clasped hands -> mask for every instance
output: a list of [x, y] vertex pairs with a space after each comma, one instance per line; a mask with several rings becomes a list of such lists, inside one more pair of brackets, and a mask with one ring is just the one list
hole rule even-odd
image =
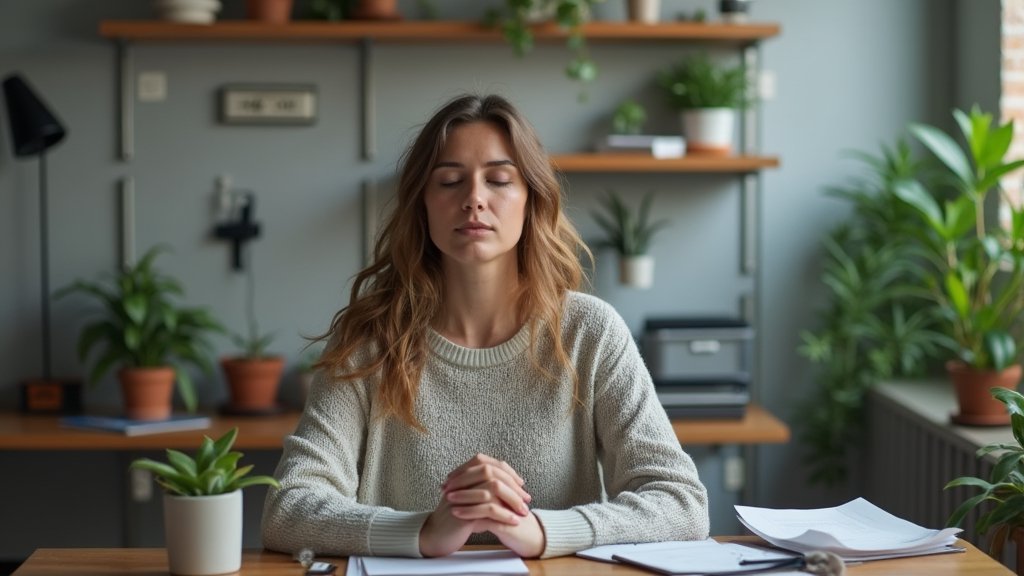
[[504, 462], [483, 454], [478, 454], [451, 472], [442, 486], [441, 500], [424, 524], [419, 535], [420, 553], [428, 557], [444, 556], [459, 550], [473, 533], [491, 532], [507, 547], [521, 557], [537, 557], [543, 552], [545, 544], [544, 532], [538, 520], [528, 507], [532, 497], [523, 489], [524, 481], [514, 469]]

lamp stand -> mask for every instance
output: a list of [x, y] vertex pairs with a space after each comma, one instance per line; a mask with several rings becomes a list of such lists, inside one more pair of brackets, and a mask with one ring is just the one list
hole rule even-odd
[[21, 385], [20, 402], [22, 411], [44, 413], [65, 413], [72, 414], [81, 412], [82, 403], [80, 382], [72, 380], [56, 380], [52, 378], [50, 307], [48, 228], [48, 193], [45, 151], [39, 154], [40, 265], [41, 269], [41, 343], [43, 378], [31, 379]]

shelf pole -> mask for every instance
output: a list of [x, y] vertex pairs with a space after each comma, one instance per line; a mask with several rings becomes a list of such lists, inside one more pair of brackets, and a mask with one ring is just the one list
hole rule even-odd
[[117, 76], [119, 99], [119, 156], [122, 161], [130, 161], [134, 155], [134, 128], [133, 124], [134, 112], [133, 62], [131, 47], [128, 41], [119, 39], [116, 43], [117, 53]]
[[361, 93], [362, 123], [362, 158], [366, 161], [372, 161], [376, 155], [375, 128], [375, 102], [372, 54], [373, 43], [371, 38], [363, 38], [360, 43], [360, 71]]

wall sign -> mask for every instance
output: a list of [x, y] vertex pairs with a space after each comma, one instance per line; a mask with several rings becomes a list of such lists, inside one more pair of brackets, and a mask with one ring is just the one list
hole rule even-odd
[[317, 96], [315, 86], [311, 85], [227, 85], [221, 88], [219, 95], [219, 116], [221, 124], [242, 125], [310, 125], [315, 122], [317, 110]]

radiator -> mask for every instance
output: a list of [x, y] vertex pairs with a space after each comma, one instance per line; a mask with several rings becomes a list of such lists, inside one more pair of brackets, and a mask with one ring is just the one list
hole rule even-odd
[[[892, 388], [883, 387], [872, 392], [867, 405], [864, 462], [865, 498], [894, 515], [928, 528], [943, 528], [959, 504], [979, 491], [975, 488], [963, 487], [943, 491], [944, 484], [958, 476], [973, 476], [988, 479], [995, 460], [990, 457], [981, 460], [976, 456], [977, 442], [966, 438], [947, 423], [949, 410], [941, 410], [927, 414], [928, 402], [907, 401], [903, 394], [893, 392]], [[987, 538], [979, 538], [975, 532], [975, 524], [981, 512], [977, 509], [966, 517], [961, 526], [964, 530], [961, 537], [987, 552], [989, 543]], [[1008, 542], [1001, 561], [1012, 570], [1016, 570], [1015, 547]]]

